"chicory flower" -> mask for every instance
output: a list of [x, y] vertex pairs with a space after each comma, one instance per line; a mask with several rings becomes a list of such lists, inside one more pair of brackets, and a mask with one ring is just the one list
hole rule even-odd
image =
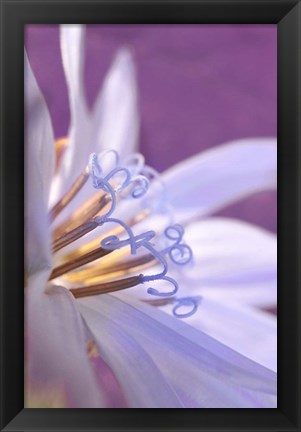
[[[98, 229], [104, 227], [104, 220], [96, 220], [98, 228], [69, 242], [70, 234], [53, 239], [67, 221], [72, 226], [82, 222], [78, 215], [86, 214], [82, 206], [95, 192], [88, 180], [60, 212], [53, 212], [54, 204], [62, 202], [87, 165], [90, 154], [103, 152], [111, 148], [118, 151], [127, 163], [129, 173], [140, 175], [126, 157], [136, 150], [138, 126], [135, 83], [131, 59], [127, 52], [121, 52], [111, 70], [92, 114], [87, 110], [81, 82], [83, 59], [83, 28], [79, 26], [63, 26], [61, 35], [63, 62], [68, 84], [72, 121], [68, 139], [55, 155], [53, 134], [49, 114], [26, 57], [25, 62], [26, 164], [26, 300], [27, 386], [32, 394], [53, 397], [55, 406], [90, 407], [110, 407], [110, 390], [100, 371], [109, 369], [127, 407], [276, 407], [276, 376], [274, 368], [276, 328], [274, 320], [249, 305], [262, 306], [260, 290], [264, 304], [275, 303], [275, 240], [273, 236], [242, 223], [218, 219], [206, 219], [196, 222], [195, 218], [207, 216], [212, 210], [251, 193], [275, 186], [275, 146], [271, 139], [257, 144], [250, 142], [231, 144], [203, 154], [172, 169], [162, 176], [177, 219], [186, 225], [191, 246], [195, 251], [195, 265], [183, 271], [170, 267], [169, 274], [181, 287], [185, 296], [157, 297], [148, 294], [143, 283], [120, 291], [77, 298], [79, 280], [86, 283], [107, 275], [113, 277], [112, 262], [106, 262], [106, 255], [97, 260], [97, 275], [82, 278], [81, 269], [72, 268], [73, 272], [53, 273], [66, 264], [66, 256], [78, 260], [87, 246], [95, 245]], [[162, 193], [156, 194], [158, 184], [154, 178], [150, 188], [154, 198], [146, 202], [149, 207], [143, 217], [135, 220], [132, 228], [135, 233], [153, 229], [161, 231], [167, 214], [162, 211]], [[115, 208], [119, 220], [127, 220], [141, 214], [139, 200], [120, 201]], [[198, 306], [197, 312], [184, 319], [174, 317], [186, 306]], [[235, 238], [230, 259], [225, 263], [225, 249], [233, 240], [232, 233]], [[101, 234], [101, 241], [108, 239], [107, 246], [112, 244], [111, 228]], [[92, 177], [93, 168], [102, 170], [98, 160], [87, 173], [87, 178]], [[255, 251], [261, 251], [264, 259], [251, 258]], [[240, 267], [237, 263], [238, 256], [244, 256], [244, 265]], [[260, 335], [260, 350], [253, 349]], [[149, 266], [150, 275], [157, 271]]]

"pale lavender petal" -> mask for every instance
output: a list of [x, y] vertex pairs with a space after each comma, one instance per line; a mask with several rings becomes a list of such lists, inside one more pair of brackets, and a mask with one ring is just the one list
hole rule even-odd
[[[214, 338], [229, 347], [254, 361], [274, 371], [277, 371], [277, 321], [276, 317], [270, 314], [239, 304], [224, 303], [220, 301], [214, 301], [204, 295], [200, 301], [196, 313], [191, 316], [184, 319], [186, 323]], [[173, 304], [162, 307], [162, 310], [172, 315]], [[182, 311], [178, 308], [178, 312], [186, 312], [182, 306]]]
[[83, 87], [84, 44], [85, 34], [85, 26], [69, 24], [60, 26], [60, 35], [62, 58], [68, 89], [71, 120], [68, 136], [69, 140], [67, 148], [63, 155], [59, 171], [53, 183], [51, 194], [51, 205], [53, 205], [70, 186], [87, 164], [90, 151], [90, 125]]
[[86, 408], [101, 407], [105, 406], [104, 398], [96, 384], [96, 380], [87, 355], [87, 349], [84, 334], [83, 322], [76, 308], [72, 295], [64, 288], [57, 286], [48, 287], [47, 292], [44, 292], [49, 273], [41, 272], [29, 277], [26, 289], [26, 319], [28, 380], [27, 384], [35, 388], [44, 388], [50, 386], [64, 391], [71, 407]]
[[171, 203], [177, 212], [178, 219], [189, 219], [209, 214], [251, 194], [276, 188], [277, 151], [275, 138], [251, 138], [236, 141], [208, 150], [178, 164], [165, 172], [163, 176]]
[[107, 408], [127, 408], [127, 406], [125, 398], [118, 382], [115, 376], [111, 370], [101, 357], [99, 356], [93, 356], [90, 360], [97, 379], [106, 396], [107, 404]]
[[70, 106], [72, 116], [77, 116], [77, 104], [82, 102], [83, 90], [82, 86], [83, 82], [84, 54], [85, 26], [81, 25], [68, 24], [60, 26], [60, 38], [61, 50], [63, 65], [68, 87]]
[[[69, 87], [69, 95], [71, 110], [71, 126], [69, 134], [70, 141], [64, 155], [61, 169], [54, 181], [51, 196], [51, 204], [53, 205], [67, 189], [88, 163], [89, 154], [93, 152], [100, 153], [105, 150], [112, 149], [116, 150], [121, 158], [134, 152], [137, 146], [139, 123], [137, 101], [137, 92], [134, 67], [130, 53], [124, 49], [119, 52], [106, 78], [102, 91], [97, 99], [92, 114], [87, 111], [83, 89], [82, 76], [84, 26], [61, 26], [61, 37], [62, 51], [66, 76]], [[68, 206], [56, 222], [57, 224], [73, 212], [76, 207], [90, 197], [95, 191], [89, 181], [72, 202]], [[102, 166], [105, 172], [107, 166]]]
[[208, 284], [203, 284], [201, 285], [196, 282], [189, 281], [185, 278], [182, 286], [186, 286], [187, 282], [191, 284], [190, 294], [193, 292], [201, 292], [203, 297], [223, 303], [234, 303], [264, 309], [277, 307], [276, 293], [277, 287], [277, 277], [259, 281], [243, 281], [241, 283], [232, 283]]
[[120, 322], [115, 314], [119, 312], [117, 307], [111, 309], [112, 315], [107, 313], [103, 308], [107, 306], [101, 301], [96, 300], [96, 308], [90, 306], [94, 299], [89, 299], [81, 299], [78, 301], [80, 310], [90, 330], [94, 337], [103, 358], [113, 371], [120, 385], [125, 397], [128, 407], [133, 408], [158, 408], [162, 407], [171, 408], [178, 408], [182, 406], [174, 391], [166, 381], [164, 377], [150, 356], [138, 342], [132, 336], [130, 332], [125, 331], [123, 323]]
[[94, 151], [100, 152], [107, 149], [115, 149], [122, 157], [136, 151], [137, 145], [139, 126], [139, 122], [137, 102], [137, 93], [135, 72], [132, 58], [130, 52], [125, 49], [121, 49], [118, 53], [114, 62], [107, 75], [101, 92], [96, 101], [93, 113], [93, 132], [92, 132], [95, 149]]
[[[141, 347], [142, 352], [146, 352], [171, 386], [185, 407], [276, 407], [276, 375], [271, 371], [240, 355], [214, 339], [186, 324], [181, 320], [171, 317], [155, 308], [141, 303], [135, 302], [128, 303], [126, 293], [120, 293], [113, 296], [103, 295], [91, 299], [87, 298], [80, 300], [81, 305], [95, 312], [95, 318], [101, 314], [103, 321], [111, 324], [109, 328], [122, 329], [119, 342], [126, 341], [128, 337]], [[129, 367], [132, 369], [136, 385], [139, 386], [140, 377], [133, 372], [140, 370], [142, 361], [137, 358], [133, 357]], [[98, 341], [104, 339], [107, 328], [99, 327]], [[115, 375], [119, 369], [119, 375], [126, 373], [121, 362], [116, 366]], [[132, 379], [128, 376], [128, 386]], [[102, 348], [107, 349], [103, 342]], [[161, 392], [158, 388], [158, 397]]]
[[277, 239], [275, 235], [265, 230], [237, 220], [218, 218], [212, 218], [189, 225], [185, 232], [185, 240], [192, 247], [194, 259], [192, 268], [182, 268], [181, 278], [184, 294], [197, 294], [225, 302], [229, 300], [262, 307], [275, 306], [277, 302]]
[[49, 266], [51, 262], [49, 229], [48, 228], [47, 207], [50, 185], [54, 169], [54, 140], [52, 127], [49, 113], [44, 99], [38, 87], [25, 52], [24, 59], [25, 89], [25, 234], [26, 266], [28, 274], [44, 267]]

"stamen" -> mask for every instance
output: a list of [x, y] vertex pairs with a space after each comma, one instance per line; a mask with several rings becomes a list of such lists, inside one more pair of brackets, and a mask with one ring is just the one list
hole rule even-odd
[[93, 230], [98, 227], [98, 224], [94, 219], [83, 224], [69, 232], [66, 233], [59, 238], [55, 241], [53, 242], [52, 247], [52, 252], [56, 252], [72, 243]]
[[62, 158], [63, 155], [67, 147], [69, 140], [67, 137], [63, 137], [65, 138], [61, 138], [55, 141], [55, 149], [56, 157], [55, 166], [55, 170], [57, 171], [60, 165]]
[[[96, 239], [92, 240], [69, 253], [65, 255], [63, 259], [66, 261], [68, 261], [96, 248], [100, 243], [103, 240], [107, 237], [113, 235], [118, 235], [124, 233], [124, 229], [121, 225], [100, 236]], [[131, 227], [144, 220], [149, 214], [149, 210], [144, 210], [130, 219], [126, 224]]]
[[[116, 262], [124, 258], [127, 258], [130, 254], [130, 248], [125, 248], [121, 250], [114, 250], [114, 254], [110, 254], [103, 257], [102, 256], [101, 265], [98, 263], [93, 264], [87, 268], [77, 270], [68, 274], [64, 275], [67, 280], [72, 282], [81, 283], [84, 285], [90, 285], [90, 278], [93, 279], [99, 272], [99, 267], [104, 269]], [[99, 281], [97, 279], [97, 284]], [[100, 280], [103, 281], [103, 279]], [[90, 274], [91, 271], [91, 276]]]
[[74, 182], [66, 193], [57, 203], [51, 210], [49, 214], [50, 220], [53, 221], [58, 215], [71, 201], [82, 188], [87, 181], [89, 177], [89, 171], [87, 166], [84, 170]]
[[[105, 194], [99, 199], [99, 194], [93, 197], [76, 211], [76, 212], [55, 230], [53, 248], [54, 251], [59, 250], [57, 245], [62, 238], [66, 239], [69, 232], [73, 232], [83, 224], [96, 215], [103, 224], [108, 221], [108, 217], [112, 214], [115, 209], [117, 202], [116, 192], [123, 191], [123, 197], [130, 193], [135, 199], [141, 196], [146, 192], [148, 185], [148, 180], [142, 176], [136, 176], [133, 180], [128, 169], [120, 167], [115, 167], [107, 176], [103, 177], [103, 172], [98, 159], [109, 153], [113, 153], [115, 157], [115, 163], [118, 164], [118, 153], [109, 151], [99, 155], [94, 153], [90, 155], [89, 164], [85, 171], [85, 175], [91, 176], [95, 188], [103, 190]], [[70, 190], [54, 208], [51, 213], [54, 218], [68, 204], [78, 191], [78, 186], [80, 183], [81, 175], [70, 189]], [[110, 201], [111, 207], [103, 214], [99, 213], [104, 210]], [[108, 182], [114, 178], [115, 188]], [[124, 177], [121, 183], [117, 183], [120, 176]], [[67, 244], [63, 241], [64, 248]], [[131, 190], [125, 191], [125, 187]]]
[[150, 267], [154, 265], [155, 263], [153, 256], [149, 254], [139, 258], [135, 259], [127, 260], [123, 262], [116, 263], [109, 266], [103, 266], [103, 260], [98, 263], [93, 265], [86, 269], [76, 271], [71, 273], [64, 276], [69, 282], [83, 283], [84, 285], [88, 285], [112, 280], [117, 278], [126, 276], [137, 272]]
[[143, 276], [144, 275], [140, 275], [123, 279], [110, 282], [77, 288], [70, 289], [70, 291], [76, 299], [77, 298], [102, 294], [114, 292], [136, 286], [140, 284]]
[[[116, 236], [109, 236], [100, 243], [102, 247], [112, 250], [119, 249], [126, 246], [131, 246], [131, 254], [136, 254], [138, 248], [143, 247], [149, 251], [157, 261], [161, 264], [163, 268], [162, 272], [154, 275], [147, 275], [142, 277], [142, 282], [155, 281], [163, 280], [173, 285], [172, 291], [166, 292], [161, 292], [152, 287], [148, 288], [147, 292], [152, 295], [164, 297], [175, 295], [178, 290], [178, 284], [173, 278], [166, 276], [168, 268], [164, 254], [168, 253], [172, 259], [176, 264], [179, 257], [175, 257], [175, 251], [180, 252], [180, 264], [185, 264], [190, 261], [192, 255], [191, 250], [188, 246], [180, 243], [182, 239], [184, 231], [180, 226], [168, 227], [165, 231], [165, 235], [170, 239], [175, 240], [175, 243], [162, 251], [156, 250], [150, 241], [155, 237], [155, 232], [151, 231], [135, 236], [132, 230], [123, 222], [117, 219], [109, 218], [108, 217], [107, 222], [114, 222], [121, 225], [128, 234], [128, 239], [121, 240]], [[185, 254], [189, 251], [188, 258]], [[98, 223], [102, 224], [101, 219]]]
[[57, 227], [54, 232], [54, 240], [56, 240], [64, 234], [78, 227], [86, 222], [90, 219], [99, 214], [100, 215], [102, 211], [105, 211], [106, 207], [110, 201], [110, 195], [103, 193], [97, 193], [80, 206], [71, 216]]
[[128, 260], [124, 262], [114, 264], [109, 267], [104, 268], [102, 271], [100, 270], [99, 274], [103, 274], [119, 272], [121, 271], [124, 272], [130, 271], [131, 269], [135, 269], [138, 267], [144, 266], [146, 264], [154, 263], [154, 257], [150, 254], [134, 259]]
[[123, 230], [123, 228], [117, 227], [116, 229], [112, 230], [107, 233], [100, 236], [99, 237], [88, 242], [74, 250], [66, 254], [63, 258], [64, 261], [68, 261], [76, 258], [88, 252], [93, 250], [98, 247], [102, 240], [108, 235], [113, 235], [122, 234]]
[[80, 257], [76, 259], [63, 264], [55, 268], [54, 269], [51, 274], [49, 278], [49, 280], [51, 280], [58, 277], [79, 267], [94, 261], [112, 252], [104, 249], [100, 247], [99, 248]]
[[165, 306], [168, 304], [173, 303], [173, 302], [175, 298], [173, 297], [168, 297], [170, 298], [166, 298], [152, 299], [147, 299], [141, 300], [144, 302], [150, 305], [159, 307], [164, 306]]
[[[126, 168], [116, 167], [105, 177], [102, 176], [103, 172], [99, 162], [99, 158], [110, 152], [105, 152], [99, 156], [94, 153], [90, 157], [87, 171], [91, 176], [93, 182], [93, 186], [98, 189], [102, 189], [104, 193], [102, 196], [96, 195], [86, 202], [77, 210], [63, 223], [56, 229], [54, 234], [53, 251], [57, 251], [71, 242], [73, 237], [67, 235], [70, 233], [77, 233], [76, 229], [87, 222], [96, 215], [98, 216], [99, 224], [104, 224], [115, 209], [117, 201], [116, 192], [122, 189], [124, 193], [124, 188], [130, 187], [132, 196], [136, 198], [144, 194], [148, 186], [148, 180], [141, 176], [134, 179], [131, 178], [130, 173]], [[76, 192], [76, 187], [71, 189], [52, 211], [57, 215], [59, 210], [68, 203], [68, 198]], [[123, 175], [124, 179], [119, 185], [115, 177], [115, 190], [109, 182], [117, 175]], [[110, 201], [111, 206], [103, 215], [101, 213]], [[115, 163], [119, 162], [117, 152], [112, 152], [116, 159]], [[134, 184], [138, 178], [138, 184]]]
[[[81, 282], [82, 287], [69, 289], [75, 298], [113, 292], [133, 287], [146, 282], [167, 282], [172, 288], [168, 291], [162, 291], [152, 287], [146, 288], [149, 294], [162, 298], [155, 302], [168, 302], [175, 303], [173, 314], [180, 318], [191, 316], [196, 310], [198, 303], [193, 297], [179, 298], [174, 297], [179, 288], [177, 281], [167, 275], [168, 269], [168, 257], [174, 264], [184, 265], [192, 260], [192, 251], [183, 241], [184, 229], [179, 225], [168, 226], [163, 233], [158, 236], [160, 245], [164, 240], [163, 247], [159, 248], [153, 243], [157, 233], [153, 231], [148, 231], [135, 236], [131, 227], [145, 218], [155, 206], [146, 204], [147, 209], [133, 218], [126, 222], [112, 216], [120, 199], [129, 198], [137, 199], [144, 195], [149, 186], [150, 180], [157, 181], [161, 189], [160, 198], [156, 204], [160, 209], [169, 210], [166, 204], [164, 187], [157, 172], [144, 165], [143, 156], [135, 155], [127, 160], [126, 167], [119, 166], [119, 157], [116, 151], [106, 151], [99, 155], [95, 153], [90, 155], [88, 166], [73, 184], [70, 189], [51, 211], [50, 215], [52, 220], [58, 215], [82, 188], [90, 175], [94, 188], [103, 191], [97, 193], [83, 204], [66, 220], [57, 227], [54, 233], [53, 252], [57, 252], [97, 228], [112, 222], [116, 227], [98, 238], [87, 243], [64, 257], [64, 262], [53, 270], [50, 276], [50, 280], [62, 276], [72, 282]], [[141, 274], [128, 277], [121, 277], [135, 273], [158, 263], [162, 268], [159, 273], [147, 275]], [[108, 155], [113, 155], [113, 166], [105, 175], [103, 167], [103, 159]], [[140, 248], [144, 249], [142, 256], [129, 260], [129, 255], [136, 255]], [[180, 313], [179, 309], [187, 306], [191, 308], [188, 312]], [[121, 234], [126, 234], [127, 238], [118, 238]]]

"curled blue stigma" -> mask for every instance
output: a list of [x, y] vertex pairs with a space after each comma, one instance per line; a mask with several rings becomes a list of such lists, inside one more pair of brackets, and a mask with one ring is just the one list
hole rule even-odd
[[168, 254], [172, 262], [178, 265], [185, 265], [189, 263], [192, 259], [192, 251], [190, 247], [184, 243], [182, 243], [183, 236], [184, 234], [184, 230], [182, 226], [176, 223], [175, 225], [167, 227], [164, 232], [165, 235], [168, 240], [172, 240], [175, 242], [161, 251], [162, 254]]
[[[199, 303], [200, 303], [201, 299], [201, 297], [194, 297], [189, 297], [177, 298], [172, 302], [177, 304], [174, 306], [172, 311], [174, 316], [178, 317], [179, 318], [187, 318], [191, 316], [197, 311]], [[182, 313], [180, 313], [177, 311], [183, 307], [187, 307], [187, 306], [192, 308], [188, 312]]]
[[[143, 275], [141, 278], [141, 283], [166, 281], [172, 288], [168, 291], [161, 291], [153, 287], [148, 287], [147, 292], [151, 295], [161, 297], [170, 297], [175, 295], [179, 289], [178, 283], [174, 279], [167, 275], [168, 269], [167, 257], [176, 265], [184, 265], [190, 262], [192, 258], [192, 252], [190, 247], [183, 242], [184, 228], [180, 225], [176, 224], [167, 227], [164, 232], [165, 240], [170, 244], [161, 250], [157, 249], [153, 243], [156, 233], [151, 230], [138, 235], [135, 235], [132, 229], [123, 221], [117, 218], [111, 217], [117, 205], [117, 195], [121, 198], [130, 198], [137, 199], [143, 196], [148, 189], [150, 183], [151, 177], [157, 179], [157, 175], [156, 171], [144, 166], [144, 159], [141, 155], [136, 154], [126, 159], [126, 167], [119, 165], [119, 156], [117, 152], [113, 150], [108, 150], [98, 155], [92, 152], [89, 159], [89, 171], [92, 181], [93, 187], [102, 190], [110, 196], [111, 200], [111, 206], [106, 214], [94, 218], [100, 227], [107, 223], [113, 223], [122, 227], [127, 235], [127, 239], [121, 239], [117, 236], [113, 235], [107, 237], [101, 241], [101, 247], [112, 251], [125, 247], [130, 246], [131, 254], [135, 255], [140, 248], [144, 248], [162, 267], [161, 272], [151, 275]], [[193, 300], [193, 298], [187, 297], [188, 298], [175, 299], [176, 304], [173, 309], [173, 314], [180, 318], [191, 316], [196, 311], [198, 303]], [[113, 156], [113, 165], [107, 174], [103, 168], [104, 160], [109, 155]], [[177, 313], [180, 308], [187, 305], [192, 307], [188, 313], [183, 314]]]
[[[97, 189], [101, 189], [110, 194], [113, 202], [113, 195], [120, 193], [121, 198], [125, 198], [129, 195], [133, 198], [140, 198], [148, 191], [149, 181], [145, 176], [138, 174], [133, 175], [130, 169], [119, 165], [119, 157], [117, 152], [112, 150], [108, 150], [100, 154], [92, 153], [89, 158], [89, 172], [92, 179], [93, 187]], [[105, 175], [101, 162], [104, 161], [105, 156], [111, 153], [114, 155], [113, 168]], [[114, 187], [108, 182], [112, 181]]]

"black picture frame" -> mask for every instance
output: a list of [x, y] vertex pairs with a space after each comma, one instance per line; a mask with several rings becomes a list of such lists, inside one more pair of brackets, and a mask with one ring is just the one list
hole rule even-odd
[[[300, 431], [300, 346], [300, 164], [301, 160], [300, 149], [300, 63], [301, 57], [300, 34], [300, 0], [172, 0], [152, 1], [48, 0], [0, 0], [1, 10], [1, 211], [1, 431], [57, 430], [112, 431], [210, 430], [271, 431]], [[278, 409], [195, 409], [175, 410], [161, 409], [154, 412], [149, 409], [101, 409], [24, 409], [23, 392], [24, 301], [23, 294], [23, 274], [24, 264], [23, 241], [24, 164], [23, 125], [23, 26], [30, 23], [63, 23], [207, 23], [277, 24], [278, 28], [278, 247], [278, 365]]]

